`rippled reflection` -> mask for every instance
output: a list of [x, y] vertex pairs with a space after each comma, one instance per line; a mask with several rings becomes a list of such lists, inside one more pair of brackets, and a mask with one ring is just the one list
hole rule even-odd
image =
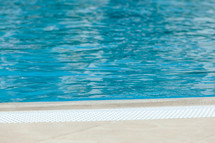
[[211, 0], [202, 1], [198, 0], [194, 1], [184, 0], [179, 1], [175, 0], [151, 0], [147, 1], [139, 0], [81, 0], [77, 1], [73, 0], [46, 0], [48, 1], [34, 0], [30, 1], [24, 0], [16, 0], [6, 1], [0, 0], [0, 102], [29, 101], [44, 101], [104, 99], [152, 98], [182, 97], [205, 96], [215, 96], [215, 2]]

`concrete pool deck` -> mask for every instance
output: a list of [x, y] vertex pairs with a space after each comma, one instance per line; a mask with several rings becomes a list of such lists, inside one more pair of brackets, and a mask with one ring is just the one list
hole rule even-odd
[[[167, 119], [145, 120], [107, 121], [70, 122], [34, 123], [0, 123], [0, 142], [5, 143], [71, 143], [129, 143], [133, 142], [138, 143], [180, 143], [215, 143], [215, 117], [209, 117], [207, 118], [177, 119]], [[112, 109], [125, 108], [160, 107], [174, 107], [205, 106], [215, 106], [215, 97], [206, 97], [204, 98], [190, 98], [158, 99], [136, 100], [119, 100], [97, 101], [59, 102], [22, 103], [0, 103], [0, 112], [14, 112], [24, 111], [28, 112], [35, 111], [59, 110], [94, 109]]]

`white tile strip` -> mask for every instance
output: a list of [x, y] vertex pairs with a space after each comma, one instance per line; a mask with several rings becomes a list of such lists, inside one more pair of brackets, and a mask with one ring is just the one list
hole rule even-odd
[[22, 111], [4, 112], [0, 112], [0, 123], [26, 123], [49, 122], [73, 122], [96, 121], [108, 121], [131, 120], [140, 120], [163, 119], [167, 119], [190, 118], [214, 117], [215, 117], [215, 106], [211, 105], [213, 106], [192, 106], [162, 107], [158, 107], [136, 108], [131, 108], [97, 109], [88, 109], [82, 110], [84, 109], [76, 110], [60, 110], [26, 111]]

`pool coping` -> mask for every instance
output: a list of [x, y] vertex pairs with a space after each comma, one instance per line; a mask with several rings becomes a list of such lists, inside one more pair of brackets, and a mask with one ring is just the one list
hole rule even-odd
[[[129, 143], [135, 140], [135, 142], [140, 143], [143, 141], [154, 143], [161, 142], [170, 143], [187, 142], [202, 142], [213, 143], [215, 139], [215, 117], [185, 118], [177, 118], [171, 119], [171, 118], [147, 120], [110, 120], [106, 121], [102, 120], [101, 121], [65, 122], [14, 122], [15, 118], [8, 116], [13, 120], [6, 123], [1, 124], [0, 133], [0, 139], [2, 142], [31, 143], [59, 143], [57, 142], [66, 143], [90, 143], [95, 142], [110, 143], [108, 142], [117, 143]], [[0, 113], [13, 114], [18, 114], [24, 111], [25, 115], [36, 112], [55, 112], [56, 110], [65, 111], [65, 110], [79, 112], [78, 110], [85, 110], [85, 109], [97, 112], [99, 110], [116, 110], [125, 108], [125, 110], [129, 109], [141, 108], [160, 109], [164, 111], [163, 108], [169, 108], [173, 109], [180, 108], [184, 111], [186, 108], [190, 111], [186, 115], [194, 115], [193, 113], [200, 114], [194, 111], [198, 105], [198, 110], [201, 110], [207, 106], [213, 106], [213, 113], [214, 115], [215, 97], [202, 97], [200, 98], [185, 98], [163, 99], [123, 100], [93, 101], [80, 101], [58, 102], [39, 102], [17, 103], [0, 103]], [[174, 115], [179, 113], [170, 113]], [[192, 106], [194, 109], [189, 110]], [[54, 115], [61, 118], [61, 116]]]
[[143, 99], [123, 100], [109, 100], [89, 101], [75, 101], [55, 102], [27, 102], [7, 103], [0, 103], [0, 112], [13, 111], [20, 111], [49, 110], [60, 110], [81, 109], [98, 109], [119, 108], [128, 108], [149, 107], [154, 107], [185, 106], [192, 106], [215, 105], [215, 97], [199, 97], [197, 98], [178, 98], [158, 99]]

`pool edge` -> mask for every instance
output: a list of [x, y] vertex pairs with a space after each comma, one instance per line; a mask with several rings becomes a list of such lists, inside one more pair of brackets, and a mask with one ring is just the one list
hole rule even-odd
[[202, 97], [198, 98], [178, 98], [158, 99], [143, 99], [123, 100], [109, 100], [89, 101], [76, 101], [56, 102], [36, 102], [6, 103], [0, 103], [0, 112], [9, 111], [23, 111], [42, 110], [56, 110], [77, 109], [96, 109], [117, 108], [130, 108], [135, 107], [133, 108], [142, 107], [155, 107], [176, 106], [180, 106], [209, 105], [215, 105], [215, 97]]

